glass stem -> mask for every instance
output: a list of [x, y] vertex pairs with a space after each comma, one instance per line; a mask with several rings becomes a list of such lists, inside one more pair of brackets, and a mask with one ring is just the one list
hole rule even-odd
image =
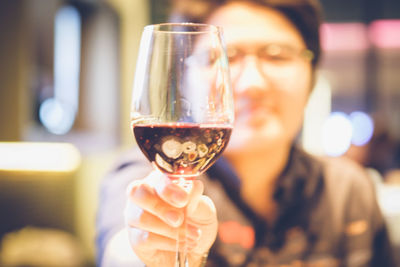
[[[188, 257], [187, 252], [186, 238], [187, 226], [187, 221], [186, 217], [187, 211], [187, 207], [184, 207], [184, 220], [178, 232], [178, 235], [176, 247], [176, 254], [175, 267], [189, 267]], [[193, 181], [189, 179], [181, 178], [174, 180], [174, 183], [178, 185], [182, 188], [189, 193], [191, 192], [193, 185]]]

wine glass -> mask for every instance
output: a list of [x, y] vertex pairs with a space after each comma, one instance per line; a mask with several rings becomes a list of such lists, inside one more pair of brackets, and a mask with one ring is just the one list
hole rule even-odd
[[[233, 96], [231, 88], [227, 58], [221, 28], [212, 25], [192, 23], [164, 23], [145, 27], [141, 39], [132, 95], [131, 118], [131, 124], [136, 141], [141, 150], [154, 167], [164, 173], [175, 183], [190, 190], [192, 181], [211, 166], [221, 154], [227, 145], [232, 131], [234, 117]], [[187, 266], [186, 248], [179, 248], [179, 241], [186, 235], [181, 231], [177, 240], [177, 247], [176, 266]]]

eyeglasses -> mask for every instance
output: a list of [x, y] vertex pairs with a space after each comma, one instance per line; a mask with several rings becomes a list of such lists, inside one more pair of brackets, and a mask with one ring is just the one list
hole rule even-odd
[[298, 62], [310, 62], [314, 56], [313, 52], [308, 49], [297, 48], [289, 45], [275, 44], [268, 44], [250, 47], [230, 46], [227, 47], [227, 54], [230, 66], [232, 76], [235, 76], [242, 69], [245, 58], [251, 55], [255, 56], [258, 61], [258, 65], [259, 69], [266, 73], [270, 73], [276, 71], [276, 74], [284, 74], [283, 70], [293, 69], [294, 67], [299, 66]]

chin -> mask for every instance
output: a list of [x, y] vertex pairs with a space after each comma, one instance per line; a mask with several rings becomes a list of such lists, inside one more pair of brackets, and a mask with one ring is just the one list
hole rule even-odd
[[242, 127], [241, 130], [234, 129], [227, 148], [225, 153], [255, 153], [264, 152], [269, 150], [274, 149], [284, 143], [285, 138], [283, 133], [279, 131], [274, 131], [265, 129], [265, 127], [262, 129], [252, 129], [249, 127]]

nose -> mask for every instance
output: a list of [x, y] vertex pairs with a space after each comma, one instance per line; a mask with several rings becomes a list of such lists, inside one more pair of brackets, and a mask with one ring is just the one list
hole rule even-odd
[[243, 59], [243, 61], [239, 70], [237, 70], [237, 73], [233, 74], [233, 84], [236, 94], [242, 95], [244, 94], [248, 96], [258, 97], [265, 91], [266, 91], [269, 86], [269, 80], [266, 74], [262, 72], [258, 63], [258, 60], [256, 56], [251, 56], [249, 55]]

